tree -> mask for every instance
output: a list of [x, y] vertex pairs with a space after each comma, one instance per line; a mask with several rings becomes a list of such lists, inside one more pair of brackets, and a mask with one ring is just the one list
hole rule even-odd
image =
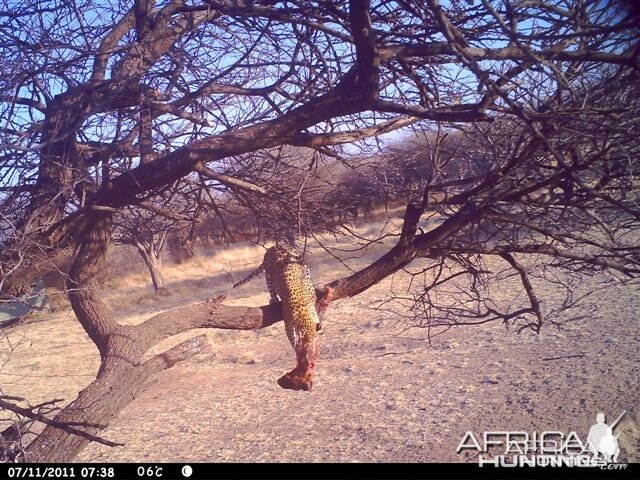
[[201, 212], [208, 205], [202, 198], [202, 188], [187, 179], [173, 185], [171, 189], [153, 201], [143, 202], [136, 207], [125, 208], [114, 216], [114, 243], [134, 246], [149, 270], [155, 294], [167, 293], [165, 280], [162, 270], [162, 253], [170, 234], [177, 234], [184, 229], [193, 232]]
[[[537, 253], [551, 266], [579, 275], [606, 271], [631, 279], [640, 273], [638, 251], [632, 239], [640, 217], [635, 201], [638, 142], [638, 45], [633, 14], [622, 1], [566, 0], [562, 2], [460, 1], [365, 0], [301, 2], [188, 0], [85, 1], [67, 0], [4, 3], [0, 24], [3, 76], [0, 80], [2, 148], [0, 289], [7, 298], [21, 294], [36, 278], [72, 254], [68, 291], [73, 311], [102, 356], [97, 378], [54, 418], [24, 452], [29, 461], [62, 461], [70, 459], [140, 391], [142, 380], [207, 347], [203, 335], [143, 362], [143, 354], [160, 340], [195, 327], [257, 329], [281, 320], [280, 305], [257, 308], [224, 306], [220, 298], [157, 315], [136, 326], [119, 325], [107, 313], [98, 294], [98, 279], [112, 235], [114, 215], [171, 191], [171, 186], [183, 179], [202, 185], [213, 206], [225, 201], [248, 202], [267, 217], [267, 199], [293, 206], [266, 166], [279, 164], [277, 154], [256, 173], [242, 167], [257, 152], [271, 152], [283, 145], [314, 148], [318, 156], [348, 162], [350, 153], [339, 146], [354, 143], [371, 152], [378, 144], [368, 140], [408, 126], [418, 131], [459, 129], [477, 147], [470, 153], [486, 167], [474, 174], [462, 167], [453, 179], [430, 178], [408, 194], [402, 230], [394, 247], [366, 269], [327, 284], [319, 294], [321, 306], [356, 294], [413, 263], [425, 279], [423, 293], [409, 300], [435, 322], [519, 321], [538, 330], [545, 316], [519, 254]], [[511, 312], [498, 311], [480, 291], [478, 282], [488, 275], [481, 262], [486, 256], [497, 256], [520, 278], [530, 304]], [[461, 306], [441, 306], [430, 296], [435, 289], [452, 282], [471, 297]], [[426, 227], [423, 217], [434, 210], [441, 216], [438, 224]]]
[[135, 211], [124, 217], [120, 225], [121, 233], [116, 237], [115, 242], [120, 244], [129, 245], [135, 247], [145, 263], [149, 271], [154, 289], [156, 294], [166, 292], [166, 282], [162, 270], [162, 254], [169, 232], [170, 227], [161, 223], [159, 224], [154, 222], [139, 211]]

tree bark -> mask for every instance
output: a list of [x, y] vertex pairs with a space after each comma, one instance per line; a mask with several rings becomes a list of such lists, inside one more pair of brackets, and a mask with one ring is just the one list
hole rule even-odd
[[[83, 422], [85, 426], [75, 427], [91, 434], [96, 434], [108, 426], [111, 420], [144, 389], [149, 378], [164, 369], [169, 368], [178, 362], [195, 354], [209, 352], [209, 347], [205, 334], [178, 345], [178, 346], [139, 365], [132, 361], [132, 357], [123, 358], [121, 362], [110, 361], [103, 364], [96, 380], [80, 392], [79, 396], [55, 417], [55, 422]], [[33, 462], [71, 462], [90, 441], [86, 438], [70, 433], [65, 430], [48, 425], [28, 447], [26, 461]]]

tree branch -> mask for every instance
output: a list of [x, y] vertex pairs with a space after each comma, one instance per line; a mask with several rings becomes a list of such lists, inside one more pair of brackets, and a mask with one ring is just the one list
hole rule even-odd
[[197, 163], [194, 167], [194, 170], [206, 178], [212, 179], [231, 187], [234, 187], [264, 195], [268, 194], [267, 190], [257, 185], [228, 175], [215, 172], [201, 163]]
[[[100, 443], [111, 447], [122, 446], [125, 444], [113, 442], [78, 429], [72, 426], [67, 422], [61, 422], [49, 419], [41, 414], [34, 413], [32, 410], [23, 408], [11, 403], [0, 399], [0, 408], [8, 410], [28, 418], [78, 436], [94, 442]], [[95, 424], [88, 424], [83, 424], [83, 426], [102, 429], [106, 426]]]
[[312, 147], [335, 145], [350, 143], [366, 138], [373, 137], [396, 130], [415, 123], [423, 119], [413, 116], [401, 117], [379, 124], [369, 127], [342, 132], [322, 134], [314, 134], [303, 132], [296, 135], [288, 141], [289, 145]]
[[532, 309], [536, 316], [538, 321], [536, 330], [538, 333], [543, 323], [543, 316], [540, 308], [540, 304], [526, 271], [515, 259], [510, 253], [504, 252], [500, 256], [519, 274], [521, 281], [529, 299]]
[[[532, 55], [540, 59], [570, 62], [585, 61], [637, 67], [639, 63], [636, 51], [637, 45], [620, 54], [586, 50], [567, 50], [559, 51], [555, 49], [527, 51], [517, 46], [511, 46], [493, 49], [474, 47], [467, 47], [459, 46], [458, 50], [467, 56], [476, 60], [517, 60], [524, 61], [531, 60]], [[435, 42], [422, 45], [394, 45], [380, 48], [380, 57], [385, 61], [398, 58], [415, 57], [426, 57], [442, 55], [455, 55], [459, 53], [447, 42]]]
[[454, 110], [452, 107], [447, 107], [435, 109], [427, 109], [412, 105], [408, 105], [385, 101], [377, 100], [372, 105], [372, 110], [409, 115], [422, 119], [445, 122], [477, 122], [482, 121], [489, 122], [493, 121], [493, 118], [480, 111], [477, 105], [456, 105]]

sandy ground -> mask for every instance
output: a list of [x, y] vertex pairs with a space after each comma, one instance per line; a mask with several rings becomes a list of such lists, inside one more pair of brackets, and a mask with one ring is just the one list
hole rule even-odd
[[[253, 462], [279, 461], [350, 462], [449, 462], [476, 461], [475, 454], [456, 454], [456, 449], [467, 430], [479, 436], [486, 430], [575, 431], [584, 439], [598, 412], [603, 412], [610, 422], [625, 410], [629, 413], [620, 426], [621, 460], [640, 461], [640, 430], [635, 420], [640, 420], [640, 331], [638, 324], [640, 297], [637, 285], [614, 289], [601, 299], [596, 312], [584, 310], [584, 319], [566, 324], [560, 331], [548, 325], [539, 335], [527, 331], [519, 334], [498, 324], [452, 329], [428, 342], [425, 329], [411, 329], [393, 313], [370, 309], [370, 303], [406, 285], [406, 276], [395, 275], [353, 299], [334, 303], [322, 334], [322, 350], [313, 393], [281, 390], [275, 379], [294, 366], [294, 357], [281, 323], [257, 332], [207, 331], [214, 353], [190, 359], [151, 379], [146, 390], [127, 407], [102, 435], [126, 446], [113, 448], [92, 444], [80, 454], [78, 461]], [[3, 394], [27, 397], [32, 403], [54, 398], [70, 400], [93, 379], [98, 367], [98, 353], [69, 310], [41, 321], [12, 329], [0, 341], [0, 387]], [[132, 285], [125, 282], [105, 297], [119, 322], [138, 323], [157, 311], [227, 292], [229, 304], [260, 305], [268, 299], [262, 279], [233, 292], [227, 287], [261, 261], [261, 249], [253, 246], [240, 254], [205, 254], [197, 259], [197, 272], [178, 265], [166, 270], [175, 294], [158, 300], [149, 295], [146, 278]], [[345, 273], [344, 266], [317, 252], [309, 258], [315, 281], [329, 281]], [[194, 330], [157, 346], [155, 353], [199, 333]], [[351, 265], [361, 265], [380, 254], [382, 245]]]

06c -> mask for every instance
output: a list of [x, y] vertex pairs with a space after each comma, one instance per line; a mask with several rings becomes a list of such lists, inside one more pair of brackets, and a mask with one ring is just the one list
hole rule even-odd
[[137, 475], [140, 477], [162, 478], [163, 474], [162, 472], [163, 468], [158, 466], [141, 466], [137, 468]]

